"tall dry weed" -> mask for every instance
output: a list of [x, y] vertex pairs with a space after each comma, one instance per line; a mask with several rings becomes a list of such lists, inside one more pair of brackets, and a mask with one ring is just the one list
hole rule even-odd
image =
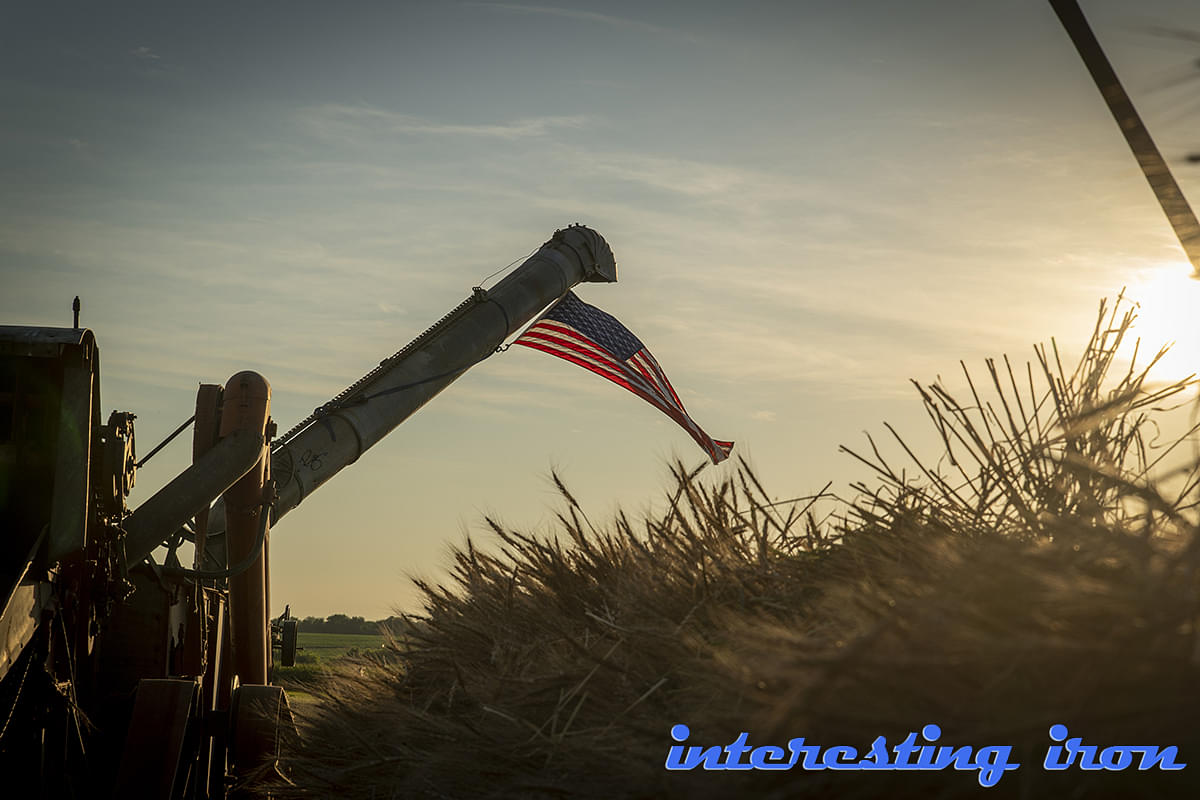
[[[916, 387], [945, 448], [932, 463], [921, 459], [888, 427], [908, 465], [901, 468], [869, 439], [869, 454], [852, 453], [875, 473], [833, 517], [817, 519], [810, 497], [779, 505], [744, 462], [715, 483], [676, 463], [666, 511], [636, 523], [623, 514], [597, 528], [555, 474], [564, 503], [553, 538], [530, 536], [487, 520], [499, 548], [485, 552], [469, 542], [457, 552], [449, 585], [422, 584], [426, 608], [390, 634], [390, 657], [355, 662], [315, 689], [322, 698], [304, 727], [304, 744], [289, 756], [286, 795], [317, 797], [645, 797], [707, 795], [965, 797], [982, 792], [972, 774], [952, 772], [669, 773], [664, 767], [672, 724], [687, 723], [693, 744], [720, 745], [749, 730], [751, 744], [783, 744], [792, 737], [864, 748], [879, 734], [894, 741], [930, 722], [943, 727], [943, 744], [1011, 744], [1023, 768], [1004, 777], [992, 796], [1157, 796], [1186, 789], [1200, 767], [1200, 539], [1197, 535], [1200, 471], [1194, 426], [1168, 446], [1156, 445], [1156, 424], [1167, 406], [1190, 402], [1188, 380], [1152, 387], [1147, 366], [1110, 375], [1133, 316], [1104, 308], [1079, 366], [1067, 372], [1053, 344], [1022, 370], [989, 360], [983, 385], [966, 375], [966, 400], [937, 385]], [[1173, 744], [1197, 764], [1181, 773], [1048, 773], [1039, 768], [1053, 722], [1099, 744]]]

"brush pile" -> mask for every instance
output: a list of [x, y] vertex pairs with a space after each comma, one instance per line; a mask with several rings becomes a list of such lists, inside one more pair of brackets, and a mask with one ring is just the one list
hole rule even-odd
[[[301, 743], [282, 761], [291, 784], [272, 788], [277, 796], [360, 798], [757, 796], [918, 797], [1002, 796], [1165, 797], [1200, 784], [1200, 468], [1195, 425], [1168, 442], [1159, 441], [1157, 424], [1167, 406], [1195, 409], [1193, 382], [1151, 386], [1146, 366], [1111, 376], [1133, 316], [1104, 308], [1079, 366], [1064, 371], [1056, 347], [1037, 349], [1037, 362], [1020, 369], [990, 361], [980, 391], [968, 375], [965, 401], [938, 385], [916, 387], [945, 448], [935, 462], [923, 461], [889, 428], [909, 467], [897, 469], [871, 440], [868, 454], [851, 453], [875, 473], [852, 500], [775, 504], [746, 464], [715, 485], [677, 464], [668, 510], [636, 524], [623, 514], [597, 528], [555, 475], [564, 502], [555, 538], [530, 537], [488, 520], [500, 546], [486, 553], [469, 542], [458, 552], [451, 586], [424, 585], [425, 611], [390, 634], [390, 656], [362, 659], [312, 688], [321, 700], [305, 717]], [[665, 770], [677, 723], [691, 729], [685, 745], [725, 746], [747, 730], [750, 745], [786, 745], [791, 738], [867, 750], [878, 735], [893, 744], [932, 722], [941, 727], [940, 745], [1010, 745], [1018, 768], [984, 791], [972, 771]], [[1057, 722], [1090, 745], [1177, 745], [1182, 771], [1047, 771], [1041, 765]]]

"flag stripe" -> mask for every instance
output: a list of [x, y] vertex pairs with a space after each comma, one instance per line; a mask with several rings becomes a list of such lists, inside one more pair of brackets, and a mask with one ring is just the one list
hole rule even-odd
[[[571, 291], [520, 336], [514, 343], [545, 352], [576, 364], [622, 387], [646, 401], [675, 421], [707, 452], [715, 464], [729, 456], [734, 442], [712, 439], [688, 415], [678, 395], [658, 363], [637, 337], [611, 316], [579, 300]], [[609, 347], [616, 347], [620, 355], [615, 354]]]
[[682, 403], [655, 358], [647, 351], [643, 350], [640, 354], [648, 363], [651, 368], [659, 378], [662, 384], [664, 384], [678, 405], [682, 408]]
[[672, 402], [683, 411], [684, 407], [671, 385], [648, 352], [643, 350], [636, 355], [632, 361], [637, 364], [642, 371], [648, 374], [654, 382], [664, 390], [664, 394], [669, 396]]
[[[641, 378], [616, 362], [605, 361], [599, 362], [586, 350], [558, 337], [543, 336], [539, 336], [533, 341], [518, 341], [517, 343], [547, 352], [573, 362], [620, 385], [651, 403], [670, 416], [677, 422], [690, 430], [696, 425], [682, 410], [672, 404], [664, 396], [647, 386]], [[539, 339], [544, 344], [535, 344]]]
[[693, 424], [680, 409], [674, 407], [650, 387], [638, 376], [618, 362], [614, 362], [605, 358], [598, 358], [588, 350], [558, 336], [543, 336], [530, 337], [532, 341], [517, 341], [516, 343], [536, 348], [571, 361], [610, 380], [639, 395], [659, 408], [681, 424]]
[[717, 463], [727, 456], [732, 443], [718, 445], [699, 428], [689, 416], [658, 393], [649, 389], [641, 379], [618, 362], [613, 361], [605, 354], [599, 361], [596, 354], [561, 338], [543, 335], [538, 337], [548, 341], [541, 344], [531, 341], [520, 341], [516, 342], [563, 358], [602, 376], [623, 387], [655, 406], [683, 427], [701, 447], [705, 449]]
[[[590, 342], [586, 340], [582, 341], [556, 331], [552, 334], [544, 331], [536, 331], [530, 330], [526, 335], [532, 340], [542, 342], [555, 349], [546, 351], [556, 355], [558, 350], [569, 351], [588, 361], [590, 369], [619, 382], [627, 388], [632, 389], [631, 383], [644, 383], [639, 377], [632, 373], [620, 362], [615, 361], [604, 351], [589, 346]], [[650, 387], [640, 386], [644, 391], [648, 391]], [[528, 344], [518, 339], [517, 344]]]
[[[578, 340], [579, 333], [555, 327], [553, 335], [531, 328], [526, 334], [534, 333], [533, 337], [549, 343], [554, 347], [565, 348], [581, 355], [599, 368], [585, 367], [618, 383], [631, 391], [636, 391], [646, 399], [654, 404], [678, 422], [690, 427], [694, 425], [682, 407], [676, 404], [653, 385], [646, 382], [642, 376], [634, 372], [621, 362], [612, 360], [605, 350], [596, 346], [589, 340]], [[553, 354], [559, 354], [553, 350], [545, 348], [537, 348]], [[621, 376], [620, 380], [610, 375], [614, 370]], [[527, 344], [518, 339], [519, 344]]]
[[[587, 358], [576, 354], [574, 350], [563, 350], [554, 346], [533, 341], [520, 341], [516, 343], [554, 355], [576, 364], [619, 385], [650, 403], [682, 426], [705, 449], [712, 453], [714, 448], [708, 444], [709, 438], [690, 418], [680, 412], [674, 407], [665, 403], [661, 396], [654, 394], [615, 374], [608, 370], [598, 368], [594, 362]], [[720, 448], [726, 452], [733, 444], [728, 442], [728, 446]]]
[[622, 386], [631, 391], [643, 391], [636, 388], [628, 381], [623, 373], [615, 370], [605, 363], [597, 361], [580, 348], [573, 346], [569, 343], [556, 339], [537, 340], [532, 338], [528, 341], [518, 341], [517, 344], [541, 350], [548, 353], [571, 361]]

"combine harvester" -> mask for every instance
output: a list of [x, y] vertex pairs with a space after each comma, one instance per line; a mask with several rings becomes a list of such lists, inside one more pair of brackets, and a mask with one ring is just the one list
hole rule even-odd
[[[78, 327], [78, 303], [74, 328], [0, 326], [0, 759], [0, 772], [18, 797], [209, 799], [237, 796], [248, 777], [270, 768], [292, 723], [284, 691], [268, 683], [273, 653], [269, 600], [269, 528], [313, 492], [579, 282], [615, 282], [616, 261], [603, 237], [578, 224], [556, 232], [553, 238], [491, 290], [478, 289], [438, 322], [278, 439], [270, 415], [270, 384], [258, 373], [239, 372], [224, 385], [200, 385], [193, 421], [193, 464], [131, 513], [125, 505], [136, 474], [133, 413], [114, 412], [101, 424], [99, 353], [93, 332]], [[295, 657], [295, 620], [280, 619], [277, 626], [285, 665]], [[183, 540], [195, 544], [193, 566], [180, 565], [175, 552]], [[168, 555], [159, 562], [151, 555], [165, 545]]]

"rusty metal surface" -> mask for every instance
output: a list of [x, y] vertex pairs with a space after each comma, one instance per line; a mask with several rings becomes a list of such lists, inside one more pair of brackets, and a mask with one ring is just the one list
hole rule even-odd
[[161, 542], [204, 509], [217, 497], [258, 464], [265, 447], [264, 435], [251, 431], [242, 431], [227, 436], [135, 510], [121, 525], [126, 532], [125, 551], [129, 565], [138, 563], [151, 553]]
[[[202, 589], [202, 598], [204, 662], [201, 705], [204, 714], [212, 717], [216, 711], [227, 712], [232, 687], [228, 686], [228, 674], [225, 610], [226, 597], [223, 592], [213, 589]], [[225, 725], [213, 725], [208, 728], [213, 734], [202, 739], [197, 761], [197, 797], [218, 800], [224, 797], [225, 751], [226, 742]]]
[[94, 399], [93, 382], [98, 380], [98, 365], [86, 353], [80, 363], [64, 363], [63, 379], [59, 417], [50, 529], [46, 560], [52, 565], [70, 554], [82, 551], [86, 547], [89, 509], [93, 420], [99, 410], [93, 407]]
[[135, 454], [134, 413], [113, 411], [107, 423], [93, 432], [93, 449], [97, 451], [98, 471], [94, 477], [96, 495], [99, 502], [99, 510], [102, 515], [121, 519], [127, 510], [126, 501], [136, 482], [137, 463]]
[[113, 796], [117, 798], [171, 800], [182, 789], [193, 766], [194, 750], [199, 745], [198, 685], [194, 680], [146, 679], [138, 683], [133, 710]]
[[0, 325], [0, 354], [43, 357], [58, 357], [62, 352], [63, 348], [83, 346], [94, 347], [94, 335], [90, 329], [53, 328], [33, 326], [14, 326]]
[[[268, 449], [269, 385], [258, 375], [236, 374], [224, 391], [223, 419], [217, 420], [220, 387], [204, 387], [198, 400], [193, 464], [126, 517], [123, 503], [134, 473], [123, 468], [132, 457], [132, 429], [127, 448], [97, 448], [110, 431], [99, 425], [98, 351], [90, 330], [0, 326], [0, 354], [48, 372], [57, 362], [92, 359], [92, 372], [70, 377], [78, 402], [64, 405], [60, 415], [78, 426], [89, 421], [98, 438], [81, 439], [59, 454], [58, 494], [43, 504], [61, 510], [56, 534], [57, 552], [87, 554], [88, 564], [103, 566], [114, 585], [128, 566], [137, 591], [125, 599], [105, 586], [94, 596], [78, 591], [92, 575], [66, 559], [48, 580], [45, 563], [20, 560], [31, 542], [22, 546], [4, 580], [0, 626], [0, 679], [53, 615], [84, 632], [94, 615], [72, 609], [68, 601], [98, 607], [102, 600], [116, 602], [93, 652], [76, 642], [54, 679], [74, 693], [80, 670], [89, 672], [104, 691], [80, 695], [80, 708], [104, 725], [124, 725], [137, 684], [128, 741], [122, 752], [120, 735], [108, 746], [95, 739], [104, 767], [89, 765], [69, 773], [95, 772], [107, 790], [117, 772], [116, 797], [170, 797], [181, 791], [190, 769], [200, 770], [193, 786], [222, 794], [228, 740], [240, 769], [271, 762], [292, 725], [286, 697], [278, 687], [265, 686], [270, 643], [268, 631], [268, 539], [254, 561], [258, 521], [269, 519], [262, 503], [277, 462], [291, 474], [305, 471], [283, 512], [357, 457], [579, 281], [615, 281], [616, 264], [608, 245], [595, 231], [579, 226], [563, 230], [488, 292], [482, 289], [300, 425], [274, 461]], [[226, 564], [246, 558], [254, 567], [231, 579], [228, 595], [191, 586], [145, 558], [189, 520], [198, 517], [200, 561], [218, 548], [204, 545], [205, 513], [213, 535], [230, 532], [216, 541]], [[197, 733], [202, 709], [213, 714], [212, 742]], [[227, 711], [235, 718], [231, 741], [219, 722]], [[77, 473], [90, 464], [101, 464], [95, 474]], [[50, 532], [50, 524], [18, 527]], [[223, 494], [220, 508], [207, 511], [211, 502]], [[80, 508], [88, 515], [83, 528], [77, 523]], [[103, 494], [110, 503], [87, 502]], [[238, 679], [237, 710], [231, 708]], [[337, 438], [336, 449], [320, 449]]]
[[[229, 606], [235, 673], [242, 684], [266, 684], [270, 654], [267, 600], [267, 558], [264, 546], [249, 568], [229, 579]], [[264, 488], [269, 476], [269, 452], [263, 446], [255, 466], [225, 492], [224, 498], [227, 558], [230, 564], [238, 564], [251, 556], [257, 543], [260, 526], [269, 525], [269, 512], [264, 506]], [[248, 434], [265, 437], [269, 417], [271, 393], [269, 383], [258, 373], [247, 371], [232, 376], [225, 386], [220, 435], [224, 437]]]
[[11, 591], [0, 617], [0, 680], [4, 677], [34, 636], [45, 612], [53, 606], [54, 598], [53, 584], [25, 577]]
[[[197, 393], [193, 433], [193, 463], [211, 449], [216, 443], [219, 429], [220, 405], [223, 394], [223, 387], [216, 384], [201, 384]], [[196, 538], [193, 567], [197, 569], [204, 568], [209, 514], [209, 509], [206, 507], [195, 515], [195, 526]]]
[[295, 721], [285, 692], [281, 687], [269, 685], [242, 685], [235, 691], [231, 707], [231, 723], [230, 758], [236, 774], [243, 774], [248, 771], [277, 761], [288, 737], [295, 735]]

